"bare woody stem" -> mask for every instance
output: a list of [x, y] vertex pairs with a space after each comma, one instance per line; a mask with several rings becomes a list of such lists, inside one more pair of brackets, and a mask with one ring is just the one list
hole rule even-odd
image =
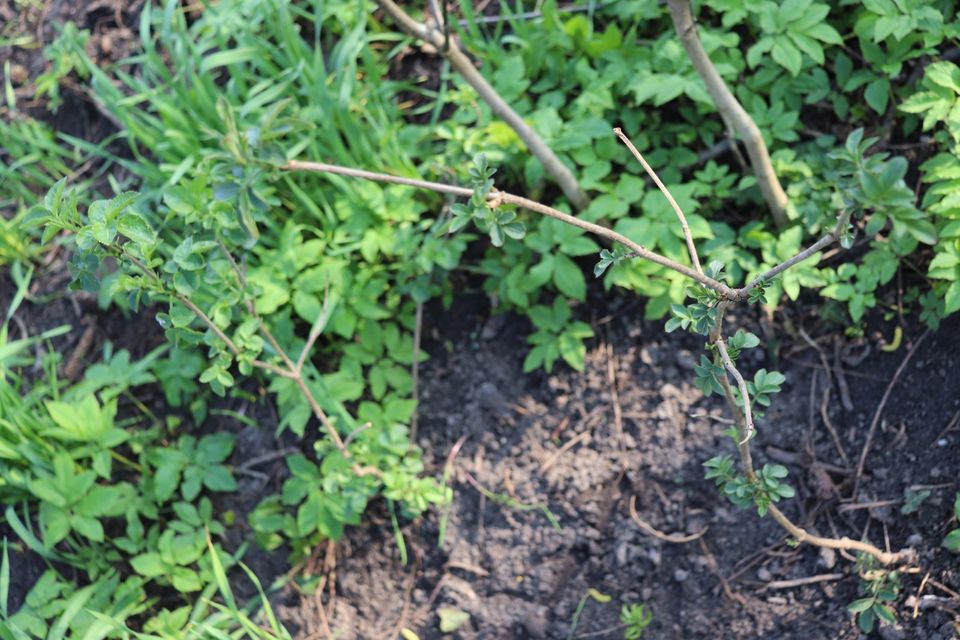
[[789, 222], [786, 213], [788, 199], [773, 169], [769, 154], [758, 126], [729, 89], [714, 66], [702, 45], [692, 13], [689, 0], [667, 0], [674, 26], [688, 57], [705, 85], [724, 121], [735, 129], [742, 138], [761, 191], [769, 207], [774, 220], [778, 227], [783, 227]]
[[843, 211], [840, 215], [834, 228], [817, 241], [797, 254], [756, 277], [745, 286], [736, 290], [737, 300], [746, 300], [752, 290], [775, 277], [791, 267], [809, 258], [819, 251], [839, 240], [844, 230], [850, 223], [851, 211]]
[[[717, 336], [714, 342], [725, 368], [733, 377], [737, 385], [743, 404], [742, 410], [743, 426], [738, 445], [746, 444], [755, 433], [755, 429], [752, 414], [749, 391], [743, 376], [735, 366], [728, 352], [724, 338]], [[732, 393], [728, 401], [735, 398]]]
[[[727, 403], [734, 416], [740, 438], [737, 448], [744, 474], [749, 481], [756, 481], [756, 475], [749, 443], [754, 430], [748, 392], [743, 377], [730, 358], [722, 334], [723, 315], [727, 303], [721, 303], [717, 322], [710, 336], [711, 342], [716, 345], [725, 369], [735, 378], [743, 400], [742, 406], [736, 399], [728, 379], [724, 376], [720, 381]], [[861, 552], [872, 556], [885, 565], [912, 561], [915, 555], [912, 549], [907, 549], [896, 552], [886, 552], [866, 542], [854, 540], [847, 537], [837, 538], [828, 538], [812, 534], [794, 523], [774, 505], [770, 503], [768, 510], [775, 521], [779, 524], [799, 543], [807, 543], [820, 547]]]
[[[628, 247], [639, 257], [649, 260], [688, 277], [708, 288], [717, 291], [722, 297], [733, 300], [738, 298], [738, 291], [689, 267], [650, 250], [621, 234], [600, 225], [588, 222], [544, 204], [516, 195], [500, 191], [492, 191], [490, 195], [491, 204], [512, 204], [530, 211], [559, 220]], [[300, 161], [293, 160], [288, 162], [283, 168], [290, 171], [311, 171], [329, 173], [375, 181], [409, 186], [462, 197], [472, 197], [472, 190], [464, 187], [395, 176], [316, 162]]]
[[[806, 259], [837, 240], [841, 231], [849, 222], [850, 214], [846, 211], [841, 215], [836, 227], [822, 238], [796, 255], [759, 275], [744, 287], [735, 289], [673, 260], [649, 250], [628, 238], [603, 226], [587, 222], [554, 208], [532, 200], [500, 191], [493, 191], [490, 196], [491, 204], [508, 203], [557, 219], [632, 249], [636, 257], [644, 258], [691, 278], [706, 287], [718, 292], [722, 298], [731, 301], [745, 301], [752, 290], [775, 277], [788, 268]], [[319, 162], [291, 160], [281, 168], [288, 171], [308, 171], [332, 174], [378, 182], [402, 185], [460, 197], [472, 197], [472, 190], [466, 187], [397, 176]]]
[[444, 56], [468, 83], [475, 89], [482, 100], [488, 104], [494, 114], [508, 124], [518, 135], [530, 151], [541, 163], [546, 171], [557, 183], [576, 210], [583, 210], [589, 206], [589, 199], [570, 170], [540, 137], [502, 98], [477, 69], [466, 54], [459, 48], [454, 38], [450, 38], [439, 30], [417, 21], [391, 0], [376, 0], [380, 7], [391, 16], [407, 33], [428, 43]]
[[[837, 240], [849, 222], [850, 212], [842, 212], [834, 228], [822, 238], [793, 257], [769, 269], [742, 288], [734, 289], [702, 273], [649, 250], [630, 239], [605, 227], [581, 220], [571, 215], [530, 199], [500, 191], [492, 190], [489, 197], [489, 205], [511, 204], [561, 221], [628, 247], [636, 256], [649, 260], [690, 278], [720, 294], [717, 322], [710, 333], [710, 340], [716, 347], [726, 373], [719, 381], [738, 428], [739, 440], [737, 447], [744, 474], [750, 482], [757, 479], [753, 463], [750, 442], [755, 430], [746, 382], [730, 357], [722, 332], [724, 312], [730, 305], [747, 299], [752, 290], [794, 265], [806, 259]], [[395, 176], [323, 163], [292, 160], [282, 168], [289, 171], [314, 171], [419, 188], [460, 197], [472, 197], [472, 190], [464, 187]], [[776, 521], [799, 542], [807, 542], [816, 546], [864, 552], [877, 558], [881, 563], [886, 564], [909, 560], [912, 556], [911, 549], [895, 553], [883, 551], [869, 543], [843, 538], [825, 538], [811, 534], [795, 524], [772, 504], [768, 509]], [[726, 374], [734, 378], [743, 402], [739, 403]], [[692, 259], [697, 256], [688, 230], [684, 229]], [[658, 184], [670, 201], [676, 203], [664, 185], [657, 180]], [[677, 214], [683, 226], [685, 218], [681, 209]]]
[[796, 525], [791, 521], [774, 505], [769, 505], [769, 511], [774, 520], [779, 524], [799, 543], [808, 543], [818, 547], [861, 552], [873, 556], [882, 564], [887, 565], [898, 563], [907, 563], [915, 560], [915, 552], [911, 549], [906, 549], [896, 552], [886, 552], [866, 542], [851, 539], [845, 536], [840, 538], [828, 538], [809, 533], [804, 529]]
[[639, 162], [666, 198], [677, 216], [681, 226], [691, 260], [698, 273], [703, 273], [696, 247], [684, 213], [670, 192], [653, 169], [646, 161], [642, 155], [620, 128], [613, 128], [614, 134], [619, 137]]

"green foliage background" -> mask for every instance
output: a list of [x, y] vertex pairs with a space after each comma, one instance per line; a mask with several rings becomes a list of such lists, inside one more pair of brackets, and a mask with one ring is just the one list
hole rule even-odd
[[[451, 497], [443, 482], [422, 477], [421, 453], [410, 441], [414, 310], [431, 299], [451, 300], [451, 272], [477, 273], [498, 310], [524, 313], [532, 323], [525, 371], [565, 364], [582, 371], [592, 328], [575, 318], [588, 297], [587, 256], [600, 256], [603, 288], [625, 288], [646, 298], [646, 315], [696, 327], [698, 317], [684, 317], [685, 280], [653, 263], [627, 259], [555, 219], [491, 217], [480, 235], [446, 233], [466, 214], [433, 193], [280, 169], [288, 159], [309, 159], [457, 184], [494, 184], [570, 209], [510, 128], [494, 117], [472, 88], [437, 60], [439, 83], [421, 83], [400, 71], [409, 42], [361, 1], [221, 0], [192, 21], [170, 0], [146, 4], [138, 27], [143, 50], [112, 68], [102, 70], [83, 51], [88, 35], [69, 25], [46, 53], [52, 65], [35, 84], [56, 109], [62, 79], [72, 72], [122, 129], [99, 146], [58, 132], [19, 112], [8, 83], [1, 132], [0, 207], [14, 214], [0, 223], [0, 261], [14, 265], [22, 293], [45, 242], [70, 245], [74, 283], [131, 314], [153, 304], [170, 344], [139, 362], [112, 351], [75, 386], [57, 379], [55, 358], [46, 363], [42, 377], [25, 375], [22, 354], [40, 339], [11, 341], [4, 323], [0, 371], [4, 519], [35, 553], [81, 568], [90, 592], [51, 568], [19, 613], [1, 610], [7, 623], [40, 636], [53, 627], [100, 638], [127, 632], [87, 611], [167, 637], [190, 637], [208, 615], [222, 628], [243, 629], [239, 614], [218, 618], [194, 596], [224, 594], [215, 567], [235, 561], [218, 546], [224, 517], [212, 512], [210, 496], [234, 490], [231, 434], [191, 434], [207, 419], [212, 394], [242, 394], [252, 359], [277, 355], [257, 335], [247, 301], [286, 349], [296, 354], [325, 305], [330, 315], [308, 372], [310, 385], [343, 434], [357, 432], [354, 447], [385, 475], [379, 482], [354, 476], [317, 432], [308, 407], [287, 379], [266, 380], [280, 416], [279, 428], [316, 442], [312, 455], [289, 458], [290, 480], [249, 517], [259, 543], [273, 549], [287, 543], [295, 561], [359, 521], [369, 501], [382, 495], [410, 518]], [[897, 304], [887, 287], [899, 271], [907, 275], [906, 311], [932, 326], [960, 308], [960, 158], [960, 69], [942, 53], [957, 44], [959, 23], [952, 2], [913, 0], [846, 2], [728, 0], [700, 3], [698, 18], [706, 51], [763, 132], [791, 202], [789, 228], [773, 228], [752, 175], [722, 148], [727, 132], [674, 34], [665, 7], [655, 0], [621, 0], [566, 14], [548, 0], [538, 21], [513, 17], [480, 27], [467, 1], [458, 35], [499, 92], [571, 167], [592, 199], [582, 218], [607, 225], [676, 261], [689, 262], [673, 211], [610, 131], [620, 125], [647, 157], [681, 204], [706, 262], [718, 262], [732, 285], [741, 284], [793, 254], [831, 226], [839, 210], [853, 211], [859, 238], [849, 261], [821, 264], [819, 253], [766, 286], [764, 303], [773, 307], [811, 290], [825, 299], [824, 313], [858, 332], [871, 308], [892, 316]], [[776, 465], [765, 470], [763, 488], [739, 486], [723, 457], [712, 460], [716, 479], [733, 498], [773, 501], [793, 494]], [[238, 359], [227, 354], [170, 292], [188, 296], [245, 350]], [[134, 270], [106, 270], [121, 243], [170, 282], [170, 290], [154, 287]], [[158, 419], [134, 401], [140, 385], [159, 385], [176, 419]], [[90, 157], [105, 161], [77, 189], [58, 191], [54, 184]], [[783, 376], [761, 369], [751, 382], [756, 402], [779, 389]], [[220, 246], [241, 262], [248, 283], [238, 283]], [[717, 383], [706, 359], [698, 382], [708, 394]], [[481, 153], [497, 174], [470, 164]], [[41, 205], [36, 195], [55, 187]]]

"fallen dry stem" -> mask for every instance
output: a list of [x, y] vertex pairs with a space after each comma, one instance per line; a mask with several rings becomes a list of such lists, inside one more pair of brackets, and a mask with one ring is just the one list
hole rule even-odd
[[649, 534], [659, 539], [667, 542], [680, 544], [694, 541], [699, 539], [708, 531], [709, 527], [705, 527], [701, 530], [695, 533], [686, 535], [680, 534], [669, 534], [661, 532], [648, 523], [641, 519], [636, 508], [636, 496], [631, 496], [629, 507], [630, 516], [639, 527]]
[[786, 580], [782, 580], [772, 581], [763, 586], [763, 590], [776, 590], [793, 588], [807, 585], [840, 580], [844, 578], [846, 574], [838, 573], [831, 573], [829, 574], [823, 574], [801, 578]]
[[549, 470], [559, 459], [562, 455], [574, 447], [579, 443], [589, 439], [591, 434], [590, 430], [585, 430], [572, 438], [567, 442], [547, 460], [541, 465], [539, 472], [542, 474]]

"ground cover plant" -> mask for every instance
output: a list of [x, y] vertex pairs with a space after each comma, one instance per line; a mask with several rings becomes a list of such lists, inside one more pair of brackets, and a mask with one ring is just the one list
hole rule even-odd
[[[449, 512], [456, 445], [442, 477], [423, 471], [444, 453], [420, 449], [416, 424], [424, 310], [433, 300], [454, 301], [451, 277], [471, 273], [501, 312], [519, 312], [532, 323], [522, 370], [585, 369], [596, 328], [582, 320], [591, 269], [608, 292], [620, 287], [645, 297], [644, 315], [702, 337], [708, 348], [692, 367], [699, 391], [724, 396], [734, 420], [727, 432], [740, 461], [722, 453], [700, 461], [721, 495], [784, 526], [791, 542], [859, 552], [864, 595], [849, 606], [861, 629], [897, 624], [898, 579], [918, 561], [905, 538], [882, 546], [853, 528], [827, 537], [794, 523], [779, 504], [798, 493], [783, 463], [752, 463], [754, 441], [776, 425], [765, 417], [788, 378], [748, 351], [762, 345], [775, 356], [777, 332], [722, 331], [736, 302], [761, 306], [769, 319], [787, 302], [819, 291], [822, 322], [855, 336], [866, 334], [870, 318], [894, 320], [897, 332], [884, 347], [897, 352], [903, 333], [923, 323], [934, 329], [959, 307], [956, 213], [950, 201], [956, 140], [950, 118], [960, 83], [944, 49], [957, 34], [950, 3], [835, 6], [812, 2], [719, 3], [701, 9], [695, 26], [687, 3], [622, 2], [569, 8], [547, 3], [532, 17], [505, 7], [488, 21], [468, 3], [411, 17], [390, 1], [372, 14], [365, 3], [224, 2], [195, 10], [172, 3], [146, 4], [138, 18], [141, 52], [111, 68], [89, 54], [90, 33], [70, 27], [45, 51], [52, 63], [35, 88], [55, 98], [67, 78], [119, 131], [102, 142], [61, 133], [58, 146], [44, 123], [18, 114], [11, 71], [5, 71], [11, 145], [5, 144], [3, 204], [12, 214], [2, 247], [18, 283], [3, 331], [5, 521], [18, 543], [52, 564], [16, 613], [1, 599], [10, 634], [187, 637], [285, 634], [259, 585], [238, 564], [247, 545], [227, 545], [238, 515], [218, 507], [241, 489], [237, 474], [258, 473], [237, 458], [237, 435], [208, 425], [232, 401], [276, 406], [275, 432], [299, 444], [270, 458], [286, 466], [286, 478], [242, 518], [258, 545], [297, 564], [297, 589], [317, 596], [320, 633], [333, 636], [321, 596], [336, 593], [329, 562], [336, 544], [381, 507], [402, 563], [408, 563], [409, 522]], [[136, 356], [106, 347], [103, 362], [70, 376], [49, 345], [65, 328], [8, 340], [8, 326], [30, 289], [30, 264], [60, 254], [76, 288], [131, 317], [157, 317], [164, 344]], [[445, 62], [426, 90], [398, 73], [411, 40], [391, 30], [394, 21]], [[890, 391], [926, 334], [912, 341], [879, 406], [846, 487], [854, 504], [869, 502], [862, 490], [866, 460]], [[640, 637], [651, 623], [647, 608], [625, 601], [619, 621], [627, 637]], [[470, 478], [477, 493], [508, 508], [555, 516], [549, 507], [489, 490]], [[79, 189], [61, 179], [82, 156], [100, 169]], [[244, 612], [226, 580], [229, 568], [258, 591]], [[471, 616], [450, 608], [439, 610], [441, 632], [466, 632]], [[573, 617], [572, 636], [587, 611], [581, 589]], [[158, 388], [163, 401], [144, 405], [141, 389]], [[418, 635], [402, 614], [392, 634]], [[839, 124], [823, 127], [810, 114], [830, 114]], [[944, 530], [936, 542], [949, 553], [954, 536]], [[263, 603], [262, 628], [247, 615]], [[927, 187], [918, 198], [916, 168]]]

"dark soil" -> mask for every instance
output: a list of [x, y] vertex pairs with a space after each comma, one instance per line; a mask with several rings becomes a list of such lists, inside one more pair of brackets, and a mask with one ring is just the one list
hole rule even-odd
[[[406, 625], [424, 638], [439, 638], [437, 608], [452, 607], [471, 614], [455, 638], [567, 638], [578, 603], [591, 587], [613, 598], [609, 603], [587, 602], [573, 637], [622, 638], [618, 617], [621, 603], [645, 602], [655, 616], [645, 638], [828, 639], [861, 637], [845, 607], [857, 597], [858, 578], [852, 561], [808, 546], [792, 550], [776, 523], [730, 505], [703, 476], [702, 462], [716, 454], [732, 452], [721, 403], [692, 387], [692, 365], [701, 345], [694, 339], [664, 335], [659, 323], [643, 322], [641, 305], [616, 297], [607, 305], [608, 316], [593, 319], [599, 334], [582, 375], [565, 369], [551, 376], [522, 374], [524, 325], [514, 318], [490, 318], [485, 308], [461, 300], [452, 312], [428, 315], [431, 360], [424, 367], [420, 414], [420, 443], [438, 474], [453, 446], [466, 437], [455, 458], [455, 494], [442, 544], [437, 543], [442, 511], [403, 528], [413, 560], [404, 568], [387, 518], [350, 532], [338, 555], [336, 599], [326, 612], [342, 638], [387, 638]], [[960, 589], [960, 562], [938, 546], [947, 530], [960, 464], [956, 415], [960, 407], [960, 381], [947, 376], [960, 353], [956, 319], [925, 339], [895, 387], [868, 456], [858, 502], [846, 501], [868, 427], [889, 380], [907, 352], [910, 339], [896, 353], [882, 353], [874, 343], [862, 363], [842, 365], [854, 407], [845, 412], [833, 387], [829, 413], [849, 464], [841, 458], [818, 413], [825, 380], [813, 348], [798, 349], [781, 367], [789, 382], [759, 426], [754, 446], [758, 460], [786, 463], [799, 496], [784, 507], [788, 515], [815, 532], [867, 538], [895, 550], [911, 544], [920, 552], [920, 571], [904, 576], [898, 628], [884, 630], [883, 638], [957, 638], [951, 613], [930, 608], [911, 615], [918, 587], [925, 574], [950, 589]], [[702, 539], [684, 544], [667, 543], [647, 534], [631, 520], [628, 504], [635, 498], [640, 517], [661, 532], [686, 534], [708, 529]], [[473, 483], [526, 504], [545, 504], [563, 525], [556, 531], [540, 510], [521, 511], [484, 498]], [[906, 487], [932, 489], [918, 514], [899, 514]], [[827, 575], [823, 582], [789, 588], [773, 582]], [[288, 617], [311, 623], [311, 604]], [[819, 383], [811, 406], [811, 380], [816, 370]], [[623, 448], [616, 420], [617, 403], [622, 417]], [[947, 595], [927, 583], [924, 594]], [[872, 500], [882, 504], [875, 508], [856, 508]], [[757, 359], [747, 370], [771, 365]], [[611, 365], [619, 393], [612, 394]], [[822, 344], [832, 354], [830, 335]]]

